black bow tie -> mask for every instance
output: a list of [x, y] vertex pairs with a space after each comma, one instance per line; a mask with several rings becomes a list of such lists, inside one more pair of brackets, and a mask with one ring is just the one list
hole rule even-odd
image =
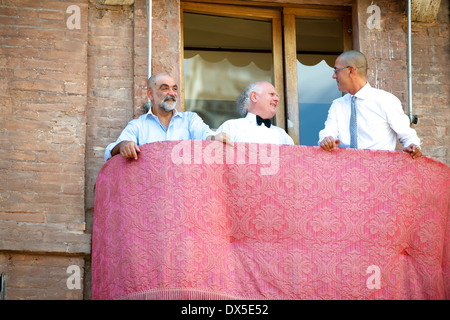
[[270, 119], [264, 119], [257, 115], [256, 118], [257, 124], [260, 125], [263, 123], [264, 123], [267, 128], [270, 128], [271, 124], [271, 123]]

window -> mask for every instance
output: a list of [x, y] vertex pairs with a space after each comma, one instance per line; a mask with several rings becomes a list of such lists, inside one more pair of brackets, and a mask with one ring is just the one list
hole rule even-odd
[[[262, 9], [254, 7], [250, 7], [219, 5], [210, 5], [187, 2], [183, 4], [183, 39], [184, 55], [183, 59], [184, 89], [184, 110], [197, 112], [212, 128], [216, 128], [226, 120], [241, 117], [236, 108], [235, 101], [238, 96], [246, 86], [255, 81], [265, 80], [273, 83], [279, 94], [282, 102], [284, 93], [283, 78], [281, 15], [279, 10]], [[284, 127], [284, 108], [279, 108], [275, 121], [279, 126]]]
[[287, 96], [292, 97], [287, 102], [286, 108], [289, 121], [289, 134], [293, 137], [295, 142], [302, 145], [318, 145], [318, 133], [323, 128], [331, 101], [343, 95], [338, 90], [335, 82], [332, 78], [335, 59], [340, 53], [351, 49], [351, 8], [337, 7], [333, 9], [284, 8], [285, 59], [286, 71], [285, 77]]
[[197, 112], [211, 127], [216, 128], [226, 120], [240, 117], [234, 102], [237, 97], [248, 84], [256, 80], [262, 80], [273, 82], [272, 72], [273, 68], [272, 55], [271, 22], [228, 17], [221, 17], [190, 13], [185, 13], [183, 19], [184, 35], [184, 95], [185, 109]]
[[351, 38], [348, 32], [351, 10], [339, 7], [324, 10], [319, 8], [269, 7], [222, 5], [188, 2], [182, 2], [183, 58], [183, 110], [197, 112], [212, 128], [216, 128], [226, 120], [241, 117], [235, 105], [235, 100], [247, 85], [254, 81], [265, 80], [273, 83], [280, 96], [279, 108], [274, 122], [288, 132], [297, 144], [317, 145], [318, 135], [332, 99], [340, 94], [331, 74], [335, 59], [340, 52], [350, 49]]

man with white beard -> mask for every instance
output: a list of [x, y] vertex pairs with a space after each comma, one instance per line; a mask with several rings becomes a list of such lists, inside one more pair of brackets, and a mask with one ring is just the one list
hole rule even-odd
[[120, 153], [124, 158], [137, 160], [140, 150], [139, 146], [148, 143], [160, 141], [179, 140], [214, 140], [228, 143], [229, 138], [226, 134], [222, 133], [216, 135], [204, 121], [194, 112], [179, 112], [175, 109], [177, 101], [178, 90], [178, 86], [170, 75], [163, 73], [152, 75], [148, 80], [147, 87], [147, 95], [151, 103], [148, 113], [130, 121], [116, 141], [108, 145], [105, 151], [104, 157], [105, 161]]

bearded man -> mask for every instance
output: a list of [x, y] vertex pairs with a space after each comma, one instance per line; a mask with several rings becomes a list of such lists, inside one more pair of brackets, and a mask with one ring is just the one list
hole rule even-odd
[[228, 143], [227, 135], [222, 133], [216, 134], [195, 112], [178, 112], [176, 108], [178, 93], [178, 86], [172, 77], [165, 73], [160, 73], [151, 76], [148, 80], [147, 85], [147, 95], [151, 103], [148, 113], [130, 121], [120, 135], [117, 140], [107, 146], [104, 156], [105, 162], [112, 157], [120, 153], [124, 158], [137, 160], [140, 150], [139, 146], [148, 143], [160, 141], [181, 140], [214, 140]]

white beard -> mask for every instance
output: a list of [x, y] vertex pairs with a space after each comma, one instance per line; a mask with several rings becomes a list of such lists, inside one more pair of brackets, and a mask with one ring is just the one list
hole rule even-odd
[[[161, 102], [158, 106], [167, 112], [169, 112], [175, 109], [176, 104], [177, 100], [176, 96], [167, 95]], [[173, 101], [166, 101], [170, 99], [173, 99]]]

